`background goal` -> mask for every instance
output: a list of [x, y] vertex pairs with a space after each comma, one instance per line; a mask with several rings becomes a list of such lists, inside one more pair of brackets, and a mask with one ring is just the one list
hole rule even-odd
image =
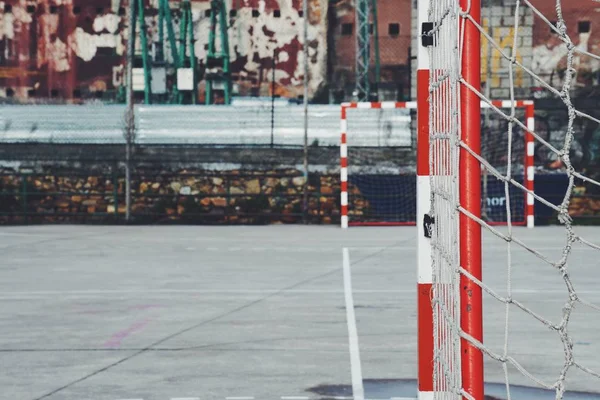
[[[417, 123], [416, 116], [417, 102], [369, 102], [365, 103], [344, 103], [341, 107], [341, 226], [387, 226], [416, 224], [416, 200], [417, 156], [415, 138]], [[532, 130], [535, 124], [533, 101], [505, 101], [482, 102], [481, 124], [482, 130], [482, 153], [493, 165], [501, 170], [508, 166], [506, 146], [511, 139], [511, 166], [513, 177], [532, 192], [534, 187], [534, 156], [533, 137], [523, 129], [515, 128], [511, 138], [507, 134], [508, 121], [493, 112], [491, 108], [510, 109], [514, 103], [515, 116]], [[511, 204], [511, 220], [514, 225], [534, 226], [534, 197], [516, 188], [509, 188], [510, 201], [506, 201], [503, 183], [494, 176], [484, 174], [481, 181], [482, 189], [482, 215], [491, 225], [502, 225], [507, 223], [506, 204]], [[428, 163], [425, 156], [421, 162]]]

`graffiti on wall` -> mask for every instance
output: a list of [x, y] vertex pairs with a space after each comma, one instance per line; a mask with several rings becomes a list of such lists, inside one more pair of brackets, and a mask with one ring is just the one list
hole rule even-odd
[[[481, 48], [482, 57], [481, 70], [481, 78], [482, 84], [488, 84], [492, 90], [510, 87], [509, 76], [509, 69], [510, 63], [506, 57], [511, 57], [515, 36], [515, 29], [514, 25], [496, 25], [490, 30], [490, 23], [489, 18], [482, 18], [483, 29], [492, 37], [494, 45], [491, 43], [482, 35]], [[530, 64], [531, 57], [532, 37], [532, 26], [519, 26], [517, 38], [520, 44], [517, 46], [516, 59], [519, 63], [526, 65]], [[521, 89], [528, 88], [529, 80], [525, 79], [525, 74], [523, 70], [519, 68], [514, 68], [513, 87]], [[495, 96], [492, 93], [492, 97], [506, 97], [506, 94]], [[495, 48], [494, 44], [502, 50], [502, 53]]]
[[[566, 43], [554, 35], [546, 41], [538, 45], [533, 48], [533, 70], [546, 82], [552, 86], [557, 87], [561, 87], [567, 66], [567, 60], [568, 48]], [[571, 38], [578, 50], [573, 60], [573, 66], [576, 72], [576, 85], [582, 87], [599, 84], [598, 79], [598, 75], [600, 72], [600, 59], [583, 54], [589, 52], [597, 55], [600, 48], [599, 43], [593, 41], [591, 32], [584, 33], [580, 33], [575, 37]]]

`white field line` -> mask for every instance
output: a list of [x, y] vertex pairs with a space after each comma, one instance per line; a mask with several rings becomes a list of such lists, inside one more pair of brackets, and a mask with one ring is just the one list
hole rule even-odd
[[[219, 253], [225, 255], [229, 253], [260, 252], [267, 252], [272, 253], [276, 252], [295, 253], [329, 253], [340, 251], [336, 246], [322, 247], [310, 247], [306, 246], [302, 247], [273, 246], [272, 247], [187, 247], [184, 251], [196, 252]], [[348, 249], [354, 251], [376, 251], [397, 252], [408, 251], [413, 252], [417, 249], [415, 244], [406, 246], [349, 246]], [[506, 251], [506, 243], [500, 241], [497, 243], [484, 244], [484, 250], [487, 252]], [[536, 246], [534, 241], [525, 240], [533, 247], [537, 250], [543, 252], [560, 251], [563, 247], [562, 243], [556, 246]], [[598, 250], [585, 246], [578, 247], [573, 250], [576, 252], [588, 252], [592, 251], [597, 252]], [[114, 249], [127, 249], [127, 246], [115, 246]], [[0, 250], [13, 246], [11, 243], [6, 246], [0, 246]], [[18, 245], [28, 245], [25, 242]]]
[[[287, 294], [336, 294], [345, 293], [345, 290], [335, 289], [316, 289], [312, 290], [308, 289], [304, 290], [298, 289], [281, 291], [281, 289], [271, 289], [257, 290], [250, 289], [246, 290], [242, 289], [236, 290], [219, 289], [205, 290], [200, 289], [162, 290], [92, 290], [54, 291], [17, 291], [13, 292], [7, 291], [0, 293], [0, 299], [4, 298], [11, 299], [25, 297], [37, 298], [52, 297], [90, 297], [106, 295], [153, 295], [162, 294], [166, 295], [213, 294], [272, 294], [282, 292], [282, 295]], [[382, 290], [377, 289], [369, 290], [354, 290], [353, 293], [372, 294], [412, 294], [416, 293], [415, 288], [407, 289]], [[513, 289], [512, 292], [518, 294], [536, 294], [543, 293], [554, 294], [565, 293], [565, 289], [547, 288], [541, 288], [532, 289]], [[584, 294], [598, 294], [598, 290], [577, 290], [577, 293]]]
[[[229, 252], [254, 251], [252, 252], [264, 251], [273, 252], [273, 251], [296, 252], [336, 252], [339, 250], [335, 246], [325, 247], [304, 246], [300, 247], [274, 246], [272, 247], [213, 247], [201, 248], [189, 247], [185, 250], [193, 251]], [[350, 250], [363, 251], [415, 251], [415, 245], [394, 246], [392, 243], [390, 246], [353, 246], [345, 247]], [[537, 251], [550, 251], [562, 249], [562, 244], [557, 244], [557, 246], [535, 246], [533, 241], [526, 239], [523, 240], [533, 245]], [[502, 241], [492, 243], [484, 244], [485, 250], [506, 250], [506, 243]], [[598, 250], [583, 246], [581, 247], [575, 247], [576, 251], [596, 251]]]
[[[283, 400], [309, 400], [312, 398], [308, 396], [281, 396], [280, 399]], [[229, 397], [225, 397], [225, 400], [253, 400], [256, 398], [253, 396], [233, 396]], [[392, 397], [388, 399], [386, 398], [377, 399], [379, 398], [365, 399], [363, 400], [417, 400], [416, 398], [404, 397]], [[358, 398], [351, 396], [327, 396], [334, 400], [358, 400]], [[174, 397], [169, 400], [200, 400], [200, 397]], [[141, 398], [129, 398], [127, 399], [116, 399], [119, 400], [145, 400]], [[318, 398], [314, 398], [315, 400]]]
[[254, 397], [252, 396], [239, 396], [237, 397], [227, 397], [224, 399], [229, 400], [254, 400]]
[[185, 397], [179, 398], [180, 397], [176, 398], [171, 398], [171, 400], [200, 400], [200, 398], [198, 397]]
[[[91, 289], [89, 290], [78, 290], [56, 291], [52, 290], [30, 291], [7, 291], [0, 293], [0, 297], [7, 295], [15, 296], [22, 295], [58, 296], [62, 294], [67, 296], [72, 295], [98, 295], [133, 294], [228, 294], [265, 294], [281, 292], [281, 289], [180, 289], [167, 289], [163, 290], [159, 289], [155, 290], [151, 289], [145, 290], [141, 289], [129, 290], [97, 290]], [[331, 293], [335, 294], [344, 293], [343, 289], [292, 289], [290, 290], [285, 290], [285, 293], [313, 294], [324, 293]], [[413, 293], [416, 289], [397, 289], [393, 290], [373, 289], [367, 289], [363, 290], [355, 290], [354, 293]]]
[[343, 267], [344, 285], [346, 312], [348, 330], [351, 367], [351, 374], [353, 394], [354, 400], [364, 400], [364, 391], [361, 364], [360, 354], [353, 297], [349, 253], [348, 248], [343, 248]]

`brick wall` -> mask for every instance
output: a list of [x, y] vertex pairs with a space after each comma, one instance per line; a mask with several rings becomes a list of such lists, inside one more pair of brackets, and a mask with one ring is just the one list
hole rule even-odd
[[[380, 91], [380, 100], [394, 100], [403, 98], [402, 91], [407, 90], [410, 82], [406, 73], [409, 65], [409, 58], [411, 42], [411, 0], [378, 0], [378, 21], [381, 73], [381, 80], [389, 90]], [[329, 22], [330, 41], [331, 45], [328, 50], [330, 62], [330, 85], [334, 88], [340, 88], [347, 87], [347, 92], [351, 92], [355, 81], [356, 24], [354, 9], [352, 2], [339, 1], [332, 6]], [[371, 61], [374, 66], [374, 40], [371, 40]]]
[[[567, 47], [557, 34], [553, 33], [549, 24], [528, 7], [521, 6], [518, 37], [516, 42], [517, 60], [530, 69], [540, 78], [555, 88], [561, 88], [566, 64]], [[574, 0], [562, 3], [562, 12], [567, 28], [567, 34], [572, 42], [580, 49], [595, 54], [600, 54], [600, 30], [597, 16], [600, 9], [600, 4], [590, 0]], [[487, 28], [492, 25], [491, 36], [509, 53], [512, 46], [515, 23], [514, 12], [514, 1], [498, 0], [488, 0], [483, 3], [492, 5], [482, 9], [482, 24]], [[508, 62], [502, 58], [496, 50], [490, 50], [485, 39], [482, 42], [482, 82], [484, 87], [490, 77], [490, 97], [498, 99], [508, 97], [510, 84], [508, 74]], [[600, 84], [600, 61], [584, 55], [576, 55], [573, 65], [577, 72], [573, 89], [584, 95], [586, 89]], [[523, 71], [517, 69], [514, 78], [515, 94], [517, 98], [527, 98], [543, 96], [536, 89], [543, 86]], [[554, 23], [558, 20], [555, 2], [546, 0], [531, 0], [533, 6], [549, 21]], [[418, 34], [416, 23], [416, 1], [413, 1], [413, 47], [417, 45], [416, 38]], [[412, 60], [412, 70], [416, 72], [416, 60]], [[416, 91], [413, 83], [412, 98], [416, 97]], [[413, 72], [412, 77], [414, 83], [416, 77]]]

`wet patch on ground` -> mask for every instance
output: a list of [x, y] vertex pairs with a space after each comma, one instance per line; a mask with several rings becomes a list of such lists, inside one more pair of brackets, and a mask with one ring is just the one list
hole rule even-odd
[[[376, 400], [380, 400], [396, 398], [416, 398], [417, 394], [417, 382], [413, 379], [364, 379], [363, 382], [365, 394], [365, 399]], [[556, 398], [556, 394], [554, 391], [530, 387], [515, 385], [511, 385], [511, 400], [551, 400]], [[307, 389], [307, 391], [318, 395], [323, 399], [352, 398], [352, 386], [349, 384], [324, 384]], [[505, 383], [485, 383], [485, 400], [504, 400], [508, 398], [506, 391]], [[565, 400], [600, 400], [600, 393], [596, 393], [572, 391], [568, 391], [563, 398]]]

